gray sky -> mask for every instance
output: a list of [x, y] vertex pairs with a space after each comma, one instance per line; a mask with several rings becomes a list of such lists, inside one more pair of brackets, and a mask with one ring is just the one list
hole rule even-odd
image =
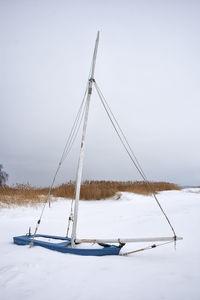
[[[96, 67], [95, 78], [125, 133], [149, 180], [169, 181], [184, 185], [200, 185], [200, 152], [199, 129], [200, 64], [199, 60], [200, 46], [200, 1], [138, 1], [95, 1], [8, 0], [0, 0], [0, 105], [1, 109], [0, 126], [1, 145], [0, 150], [0, 161], [9, 175], [9, 184], [29, 182], [34, 185], [41, 186], [50, 184], [56, 167], [83, 95], [89, 71], [97, 29], [100, 30], [100, 41]], [[92, 97], [88, 128], [83, 177], [89, 179], [135, 180], [140, 179], [119, 142], [102, 108], [95, 91]], [[65, 162], [58, 177], [56, 184], [75, 178], [80, 141], [80, 135], [69, 157]]]

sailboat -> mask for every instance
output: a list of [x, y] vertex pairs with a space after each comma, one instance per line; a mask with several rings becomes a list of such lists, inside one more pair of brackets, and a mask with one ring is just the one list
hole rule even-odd
[[[126, 255], [140, 251], [155, 248], [155, 247], [169, 243], [176, 243], [177, 240], [181, 240], [183, 238], [177, 236], [173, 227], [169, 219], [160, 204], [155, 193], [154, 192], [130, 146], [123, 132], [106, 101], [94, 78], [96, 60], [99, 41], [99, 33], [98, 31], [95, 44], [91, 68], [86, 88], [85, 95], [65, 147], [48, 193], [47, 201], [44, 205], [39, 219], [37, 222], [34, 233], [32, 235], [30, 229], [28, 234], [20, 236], [13, 237], [14, 243], [20, 245], [41, 246], [45, 248], [65, 253], [90, 256], [119, 255], [122, 248], [126, 243], [138, 243], [163, 242], [159, 245], [153, 244], [144, 248], [128, 252], [122, 255]], [[82, 177], [84, 151], [89, 110], [93, 86], [95, 87], [98, 95], [113, 126], [128, 155], [149, 189], [165, 218], [171, 228], [173, 235], [168, 237], [129, 238], [112, 238], [100, 239], [96, 238], [86, 239], [77, 239], [77, 227], [79, 203]], [[80, 125], [83, 118], [83, 126], [82, 135], [76, 180], [75, 199], [72, 199], [73, 203], [69, 217], [66, 236], [56, 236], [37, 233], [44, 211], [45, 207], [48, 202], [50, 206], [51, 191], [58, 172], [66, 156], [70, 151]], [[71, 222], [72, 224], [71, 236], [69, 236], [69, 231]], [[89, 247], [83, 247], [86, 243]], [[94, 247], [95, 244], [98, 247]]]

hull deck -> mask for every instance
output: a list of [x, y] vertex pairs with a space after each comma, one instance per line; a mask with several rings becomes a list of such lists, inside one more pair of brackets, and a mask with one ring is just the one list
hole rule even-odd
[[[35, 246], [39, 246], [52, 250], [64, 253], [68, 253], [72, 254], [90, 256], [94, 256], [115, 255], [119, 255], [120, 249], [122, 249], [118, 246], [102, 243], [97, 244], [101, 247], [92, 249], [88, 248], [84, 249], [85, 248], [80, 248], [81, 244], [78, 245], [78, 248], [72, 248], [71, 245], [71, 239], [66, 237], [55, 236], [47, 235], [36, 234], [34, 240], [33, 245]], [[18, 245], [28, 245], [32, 242], [33, 235], [23, 235], [25, 236], [21, 236], [13, 237], [13, 239], [14, 243]]]

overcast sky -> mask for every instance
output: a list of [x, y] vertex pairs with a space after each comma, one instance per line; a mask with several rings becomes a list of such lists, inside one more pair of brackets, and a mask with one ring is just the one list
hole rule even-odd
[[[149, 179], [174, 182], [183, 185], [200, 185], [200, 141], [199, 137], [200, 117], [200, 64], [199, 60], [200, 46], [200, 1], [153, 1], [149, 0], [125, 1], [94, 0], [90, 1], [32, 0], [0, 0], [0, 135], [1, 139], [0, 152], [0, 162], [9, 175], [9, 184], [28, 182], [33, 185], [42, 186], [50, 184], [77, 111], [82, 100], [89, 72], [97, 30], [101, 30], [95, 78], [126, 135], [129, 142]], [[83, 175], [83, 179], [140, 180], [139, 176], [130, 162], [107, 118], [95, 91], [91, 100]], [[57, 179], [56, 184], [75, 179], [80, 142], [80, 134], [70, 154], [66, 160]]]

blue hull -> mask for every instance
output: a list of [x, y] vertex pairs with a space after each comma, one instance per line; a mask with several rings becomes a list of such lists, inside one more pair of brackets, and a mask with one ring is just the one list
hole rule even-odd
[[[37, 234], [35, 236], [33, 245], [35, 246], [39, 246], [52, 250], [64, 253], [68, 253], [72, 254], [90, 256], [94, 256], [115, 255], [119, 255], [120, 249], [122, 249], [118, 246], [106, 244], [99, 244], [104, 248], [98, 249], [85, 249], [71, 248], [70, 246], [71, 242], [71, 238], [62, 237], [58, 236], [44, 235]], [[29, 245], [33, 237], [33, 235], [23, 235], [25, 236], [21, 236], [13, 237], [14, 243], [18, 245]], [[37, 237], [49, 238], [57, 240], [63, 240], [63, 242], [58, 243], [54, 243], [37, 240]]]

